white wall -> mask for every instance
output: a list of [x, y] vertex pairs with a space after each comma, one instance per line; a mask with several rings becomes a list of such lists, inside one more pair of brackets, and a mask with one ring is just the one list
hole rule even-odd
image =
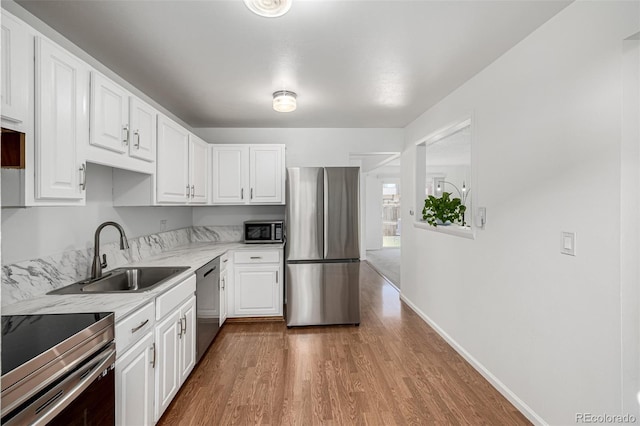
[[[400, 151], [403, 144], [403, 129], [396, 129], [290, 128], [200, 128], [193, 131], [209, 143], [223, 144], [221, 143], [286, 144], [286, 167], [325, 166], [350, 166], [354, 164], [349, 155], [355, 153]], [[239, 206], [227, 207], [214, 206], [193, 208], [193, 222], [195, 226], [202, 226], [220, 224], [240, 224], [246, 220], [253, 220], [277, 218], [284, 218], [284, 207], [269, 207]], [[366, 214], [365, 203], [361, 203], [363, 219]]]
[[[626, 346], [621, 335], [621, 201], [622, 40], [640, 29], [639, 2], [576, 2], [571, 5], [407, 127], [402, 161], [404, 194], [415, 194], [415, 142], [471, 114], [473, 118], [474, 205], [487, 207], [488, 224], [473, 241], [413, 227], [409, 209], [417, 209], [415, 201], [406, 196], [403, 211], [402, 256], [403, 297], [414, 305], [498, 386], [536, 422], [558, 425], [575, 424], [576, 413], [639, 414], [628, 393], [637, 390], [636, 378], [639, 359], [621, 362], [621, 346]], [[577, 257], [560, 254], [560, 231], [577, 231]], [[629, 335], [639, 335], [639, 323], [627, 323]], [[629, 308], [631, 318], [637, 318], [637, 304]]]
[[372, 174], [366, 174], [366, 250], [373, 250], [381, 249], [383, 244], [382, 195], [382, 181], [378, 179], [376, 175]]
[[209, 143], [221, 144], [226, 143], [237, 143], [286, 144], [286, 161], [287, 167], [325, 166], [350, 166], [349, 153], [401, 151], [403, 142], [403, 129], [371, 129], [323, 128], [200, 128], [193, 131]]
[[623, 101], [621, 167], [621, 287], [620, 295], [621, 308], [623, 379], [623, 407], [634, 407], [637, 403], [636, 394], [640, 386], [640, 370], [638, 365], [640, 358], [640, 334], [637, 326], [640, 322], [640, 289], [638, 285], [640, 281], [640, 226], [638, 218], [640, 210], [640, 146], [640, 56], [640, 32], [635, 35], [634, 39], [625, 41], [623, 47]]
[[284, 219], [285, 213], [285, 206], [211, 206], [209, 207], [197, 207], [193, 208], [193, 226], [231, 225], [241, 225], [248, 220], [259, 220]]
[[[105, 221], [112, 220], [121, 224], [129, 237], [133, 237], [161, 232], [160, 220], [166, 220], [166, 231], [191, 226], [192, 220], [191, 207], [123, 207], [113, 208], [112, 203], [112, 168], [88, 163], [87, 176], [87, 198], [85, 207], [55, 207], [3, 208], [1, 217], [2, 229], [2, 263], [6, 264], [45, 256], [64, 251], [88, 247], [93, 247], [94, 232], [99, 224]], [[102, 233], [101, 242], [117, 241], [119, 235], [115, 229], [107, 228]]]

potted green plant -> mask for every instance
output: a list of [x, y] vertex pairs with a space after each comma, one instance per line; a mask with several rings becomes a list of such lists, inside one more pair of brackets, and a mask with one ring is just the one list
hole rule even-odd
[[423, 219], [429, 224], [435, 227], [438, 225], [448, 225], [457, 222], [464, 226], [464, 214], [466, 210], [466, 206], [462, 202], [460, 198], [451, 198], [451, 193], [447, 192], [443, 192], [441, 197], [437, 197], [430, 195], [426, 198], [422, 214]]

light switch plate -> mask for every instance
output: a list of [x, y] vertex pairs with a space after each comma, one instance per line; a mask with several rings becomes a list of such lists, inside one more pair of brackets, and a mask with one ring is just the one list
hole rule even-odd
[[576, 232], [567, 232], [563, 231], [561, 234], [561, 253], [564, 254], [574, 256], [576, 255]]
[[486, 222], [486, 208], [484, 207], [478, 207], [477, 211], [476, 220], [476, 226], [481, 229], [484, 229]]

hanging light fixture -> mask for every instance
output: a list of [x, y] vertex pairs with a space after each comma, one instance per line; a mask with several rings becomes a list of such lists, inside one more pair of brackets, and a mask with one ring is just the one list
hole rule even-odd
[[288, 12], [292, 4], [292, 0], [244, 0], [245, 5], [253, 12], [260, 16], [273, 18], [281, 16]]
[[297, 94], [294, 92], [285, 90], [281, 90], [273, 93], [273, 109], [278, 112], [292, 112], [296, 110], [297, 104], [297, 100], [296, 102]]

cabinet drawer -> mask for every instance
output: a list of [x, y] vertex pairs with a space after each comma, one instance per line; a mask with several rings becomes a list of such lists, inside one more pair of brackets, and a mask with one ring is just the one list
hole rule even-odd
[[194, 274], [162, 295], [156, 298], [156, 320], [159, 320], [181, 305], [185, 299], [194, 294], [196, 290], [196, 278]]
[[132, 344], [136, 342], [148, 332], [152, 329], [155, 323], [155, 310], [154, 303], [152, 302], [144, 306], [115, 325], [115, 335], [117, 355], [123, 354]]
[[255, 251], [238, 251], [234, 253], [234, 263], [250, 264], [261, 263], [280, 263], [280, 250], [263, 250]]

